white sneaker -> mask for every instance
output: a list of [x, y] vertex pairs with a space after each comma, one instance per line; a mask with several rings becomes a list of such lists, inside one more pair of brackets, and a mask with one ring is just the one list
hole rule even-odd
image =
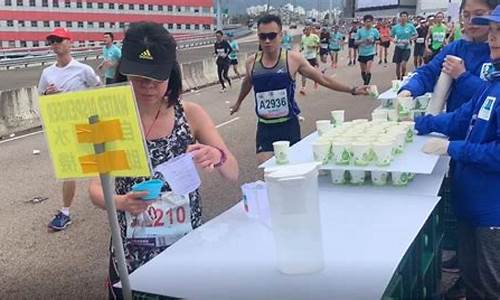
[[225, 93], [226, 91], [226, 89], [224, 88], [222, 88], [218, 91], [221, 93]]

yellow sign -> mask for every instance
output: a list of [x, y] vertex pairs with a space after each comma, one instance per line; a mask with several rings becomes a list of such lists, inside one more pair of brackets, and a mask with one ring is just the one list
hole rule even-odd
[[[40, 111], [45, 132], [57, 179], [65, 179], [99, 176], [98, 171], [105, 172], [109, 171], [109, 175], [118, 177], [125, 176], [130, 177], [151, 176], [151, 170], [133, 92], [131, 86], [121, 86], [117, 87], [103, 88], [43, 96], [39, 100]], [[105, 142], [105, 153], [95, 155], [93, 142], [97, 143]], [[99, 123], [89, 125], [89, 117], [96, 115], [99, 117]]]

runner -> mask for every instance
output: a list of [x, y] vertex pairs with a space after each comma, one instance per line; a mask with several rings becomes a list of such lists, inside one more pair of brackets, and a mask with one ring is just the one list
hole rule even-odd
[[421, 66], [424, 62], [425, 42], [425, 37], [426, 39], [428, 29], [427, 24], [425, 18], [421, 18], [419, 24], [416, 28], [418, 36], [417, 37], [415, 41], [414, 52], [414, 63], [415, 69]]
[[232, 50], [229, 54], [230, 63], [233, 67], [233, 69], [237, 77], [240, 78], [241, 76], [238, 70], [238, 60], [239, 46], [237, 42], [233, 37], [233, 33], [228, 33], [227, 36], [228, 36], [229, 44]]
[[423, 146], [423, 151], [428, 154], [449, 155], [456, 163], [453, 173], [453, 190], [454, 209], [458, 218], [458, 252], [461, 274], [466, 290], [465, 299], [500, 299], [500, 251], [500, 208], [498, 198], [500, 191], [500, 164], [498, 159], [500, 155], [500, 101], [500, 31], [500, 4], [490, 16], [476, 17], [472, 18], [472, 23], [478, 25], [490, 24], [489, 43], [494, 72], [487, 76], [488, 82], [482, 87], [478, 87], [474, 96], [454, 112], [435, 116], [426, 116], [416, 120], [416, 128], [420, 134], [438, 132], [447, 135], [458, 135], [462, 138], [450, 142], [445, 139], [431, 139]]
[[390, 45], [391, 32], [386, 20], [382, 20], [382, 21], [378, 28], [376, 29], [378, 30], [380, 35], [379, 56], [379, 64], [382, 64], [382, 60], [386, 65], [387, 63], [388, 47], [389, 49]]
[[[426, 51], [431, 51], [427, 54], [432, 58], [446, 45], [446, 37], [447, 27], [443, 24], [444, 14], [443, 12], [437, 12], [434, 18], [434, 24], [429, 28], [428, 33], [426, 39]], [[429, 40], [431, 42], [429, 45]]]
[[395, 43], [395, 48], [394, 52], [393, 61], [396, 65], [396, 76], [399, 81], [406, 73], [406, 64], [410, 57], [411, 51], [410, 46], [412, 41], [417, 38], [418, 34], [413, 24], [408, 22], [408, 12], [400, 12], [400, 23], [394, 26], [391, 31], [391, 35], [394, 39]]
[[[311, 66], [315, 68], [320, 68], [317, 60], [318, 49], [320, 45], [320, 38], [316, 35], [312, 33], [312, 26], [307, 26], [304, 30], [304, 35], [302, 36], [301, 47], [304, 58], [308, 61]], [[306, 94], [306, 76], [302, 76], [302, 87], [300, 91], [301, 96]]]
[[[47, 42], [56, 56], [56, 63], [48, 67], [43, 70], [38, 85], [38, 90], [39, 94], [47, 95], [64, 92], [76, 91], [101, 85], [99, 78], [91, 67], [75, 60], [71, 55], [71, 35], [66, 28], [55, 28], [47, 37]], [[48, 227], [55, 231], [65, 230], [71, 223], [70, 208], [74, 200], [76, 189], [76, 181], [63, 181], [62, 194], [63, 206], [48, 225]]]
[[321, 28], [320, 39], [320, 55], [321, 63], [323, 64], [320, 68], [321, 72], [324, 73], [326, 72], [326, 67], [329, 51], [330, 33], [328, 32], [326, 27]]
[[360, 63], [361, 76], [365, 85], [369, 84], [371, 80], [371, 68], [374, 57], [376, 53], [376, 43], [380, 37], [379, 33], [373, 26], [373, 15], [364, 15], [363, 20], [364, 26], [358, 29], [355, 38], [355, 43], [359, 48], [359, 53], [358, 60]]
[[[162, 24], [142, 22], [131, 24], [125, 35], [122, 48], [123, 56], [120, 65], [119, 72], [127, 76], [133, 88], [146, 140], [148, 157], [153, 168], [160, 166], [185, 153], [191, 153], [198, 169], [212, 174], [217, 173], [225, 180], [236, 183], [238, 178], [238, 164], [220, 136], [211, 119], [202, 107], [195, 103], [179, 100], [182, 89], [182, 77], [179, 64], [176, 57], [176, 44], [174, 39]], [[169, 185], [164, 182], [161, 195], [154, 201], [143, 201], [148, 192], [132, 192], [132, 185], [150, 179], [142, 177], [116, 177], [114, 184], [116, 194], [113, 198], [116, 205], [128, 272], [130, 273], [153, 258], [185, 235], [202, 224], [201, 196], [198, 189], [188, 194], [173, 196]], [[120, 280], [115, 259], [115, 249], [109, 246], [110, 254], [108, 285], [108, 299], [124, 299], [121, 290], [112, 286]], [[105, 209], [104, 198], [100, 179], [92, 179], [89, 189], [89, 193], [92, 203], [100, 208]], [[154, 178], [164, 181], [162, 174], [155, 171]], [[169, 223], [167, 215], [169, 211], [174, 213]], [[158, 222], [143, 220], [145, 215]], [[146, 51], [149, 55], [147, 59], [140, 55]]]
[[282, 48], [288, 50], [292, 50], [292, 36], [287, 32], [289, 31], [285, 30], [283, 31]]
[[223, 38], [224, 33], [219, 29], [216, 33], [216, 42], [214, 45], [214, 51], [217, 58], [216, 62], [217, 66], [217, 72], [220, 84], [222, 85], [220, 92], [223, 93], [226, 91], [225, 80], [226, 80], [231, 88], [231, 81], [228, 76], [228, 72], [231, 62], [228, 55], [232, 52], [232, 49], [228, 42]]
[[329, 46], [330, 54], [332, 62], [332, 68], [336, 68], [338, 63], [338, 54], [341, 49], [342, 44], [344, 43], [345, 37], [339, 32], [339, 28], [337, 25], [333, 25], [330, 34]]
[[258, 20], [258, 30], [259, 40], [263, 50], [248, 58], [246, 64], [246, 75], [243, 80], [239, 96], [236, 102], [231, 108], [230, 113], [234, 114], [238, 111], [243, 101], [253, 88], [255, 95], [255, 110], [258, 117], [256, 144], [257, 159], [259, 164], [270, 158], [273, 154], [273, 142], [280, 140], [286, 140], [293, 144], [300, 140], [300, 127], [297, 115], [301, 112], [295, 100], [295, 79], [297, 72], [313, 80], [330, 89], [356, 95], [361, 94], [368, 95], [368, 86], [356, 87], [349, 87], [320, 72], [315, 68], [301, 55], [293, 51], [288, 51], [280, 48], [281, 42], [282, 26], [281, 19], [275, 15], [265, 15]]
[[104, 41], [105, 45], [103, 48], [103, 55], [104, 61], [96, 68], [99, 70], [104, 70], [105, 84], [108, 85], [115, 83], [114, 80], [116, 72], [117, 65], [121, 57], [121, 52], [120, 48], [116, 46], [113, 42], [114, 37], [112, 32], [106, 32], [103, 36]]
[[351, 27], [348, 33], [348, 46], [349, 50], [348, 54], [349, 62], [348, 64], [349, 66], [357, 64], [356, 63], [358, 46], [355, 43], [355, 36], [358, 29], [358, 22], [357, 20], [353, 20], [351, 26]]

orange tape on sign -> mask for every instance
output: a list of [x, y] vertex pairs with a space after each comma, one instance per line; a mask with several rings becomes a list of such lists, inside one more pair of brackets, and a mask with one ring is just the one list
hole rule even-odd
[[112, 119], [114, 120], [101, 121], [97, 123], [93, 124], [76, 124], [75, 126], [77, 137], [79, 143], [84, 143], [99, 144], [123, 139], [123, 133], [120, 120], [118, 119]]
[[112, 171], [118, 171], [131, 169], [128, 163], [127, 155], [124, 150], [118, 150], [116, 151], [108, 151], [100, 154], [88, 155], [79, 157], [80, 165], [84, 174], [93, 173], [108, 173]]

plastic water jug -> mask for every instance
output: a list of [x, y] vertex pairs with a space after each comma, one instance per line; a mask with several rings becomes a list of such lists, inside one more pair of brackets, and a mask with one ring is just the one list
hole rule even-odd
[[284, 274], [302, 274], [320, 271], [324, 266], [319, 208], [318, 189], [318, 163], [313, 163], [290, 165], [266, 170], [265, 175], [268, 191], [272, 229], [276, 246], [276, 253], [278, 269]]

